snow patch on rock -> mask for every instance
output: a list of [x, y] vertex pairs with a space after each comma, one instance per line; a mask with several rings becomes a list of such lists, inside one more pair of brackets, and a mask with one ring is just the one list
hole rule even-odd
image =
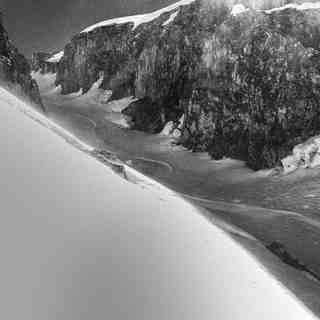
[[316, 136], [311, 138], [305, 142], [294, 147], [293, 151], [291, 155], [283, 159], [282, 162], [284, 173], [290, 173], [300, 168], [312, 168], [316, 167], [320, 165], [320, 136]]
[[181, 132], [184, 122], [185, 116], [183, 115], [179, 120], [178, 122], [171, 121], [166, 124], [160, 135], [166, 136], [174, 138], [178, 138], [181, 136]]
[[237, 4], [235, 5], [234, 5], [231, 11], [231, 14], [234, 16], [236, 16], [243, 13], [248, 11], [250, 9], [246, 8], [243, 4]]
[[166, 26], [170, 24], [170, 23], [174, 21], [177, 16], [179, 12], [180, 11], [175, 11], [177, 12], [172, 13], [168, 19], [168, 20], [165, 21], [162, 25], [162, 26]]
[[125, 109], [133, 102], [137, 100], [132, 96], [128, 97], [126, 97], [118, 100], [114, 100], [110, 102], [109, 101], [107, 105], [109, 111], [114, 112], [120, 113]]
[[269, 10], [265, 10], [266, 13], [271, 14], [271, 13], [285, 10], [290, 9], [295, 9], [300, 11], [307, 10], [320, 9], [320, 2], [306, 2], [299, 4], [295, 3], [291, 3], [283, 6], [282, 7], [274, 8]]
[[46, 62], [52, 63], [56, 63], [60, 62], [60, 61], [64, 55], [64, 51], [61, 51], [57, 53], [53, 55], [53, 56], [46, 60]]
[[152, 21], [158, 18], [164, 13], [165, 13], [176, 10], [180, 7], [186, 5], [187, 5], [195, 1], [196, 0], [181, 0], [169, 6], [153, 12], [145, 14], [136, 15], [117, 18], [115, 18], [100, 22], [91, 26], [90, 26], [82, 31], [80, 32], [83, 33], [87, 33], [92, 31], [98, 28], [112, 25], [117, 24], [121, 24], [132, 23], [134, 24], [133, 29], [133, 30], [137, 28], [139, 25], [147, 23]]

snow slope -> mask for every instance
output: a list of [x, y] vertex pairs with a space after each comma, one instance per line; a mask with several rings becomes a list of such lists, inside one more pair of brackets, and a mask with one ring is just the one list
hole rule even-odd
[[133, 29], [137, 28], [139, 25], [150, 22], [160, 17], [163, 13], [170, 12], [176, 10], [180, 7], [186, 5], [187, 5], [195, 1], [196, 0], [181, 0], [171, 5], [156, 11], [149, 13], [137, 15], [123, 17], [111, 19], [104, 21], [98, 23], [88, 27], [88, 28], [84, 29], [81, 33], [85, 33], [90, 32], [96, 29], [96, 28], [117, 24], [133, 23], [134, 25]]
[[[0, 129], [1, 164], [0, 169], [1, 182], [0, 186], [1, 208], [0, 243], [1, 260], [0, 279], [1, 319], [49, 320], [144, 319], [225, 320], [287, 319], [294, 320], [313, 319], [312, 315], [272, 277], [244, 250], [219, 229], [208, 222], [192, 207], [164, 188], [160, 188], [148, 178], [142, 187], [123, 180], [110, 169], [69, 144], [54, 133], [50, 122], [5, 90], [0, 88], [0, 115], [3, 123]], [[137, 179], [144, 180], [144, 176], [137, 173]]]

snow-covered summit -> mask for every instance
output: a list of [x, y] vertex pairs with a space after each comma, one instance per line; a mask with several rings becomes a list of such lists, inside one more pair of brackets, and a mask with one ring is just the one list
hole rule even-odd
[[171, 5], [156, 11], [149, 13], [137, 15], [123, 17], [106, 20], [90, 26], [82, 31], [81, 33], [85, 33], [90, 32], [96, 29], [96, 28], [117, 24], [133, 23], [134, 25], [133, 29], [137, 28], [139, 25], [150, 22], [156, 19], [162, 15], [164, 13], [170, 12], [176, 10], [180, 7], [186, 5], [187, 5], [195, 1], [196, 0], [181, 0]]

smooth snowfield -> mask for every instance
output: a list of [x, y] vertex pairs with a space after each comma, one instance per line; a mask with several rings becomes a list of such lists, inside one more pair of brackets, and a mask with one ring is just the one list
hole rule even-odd
[[1, 151], [0, 186], [2, 220], [0, 229], [1, 270], [0, 277], [1, 319], [52, 320], [75, 319], [79, 320], [112, 319], [202, 319], [242, 319], [288, 319], [293, 320], [313, 319], [312, 315], [259, 265], [252, 257], [218, 228], [210, 224], [190, 205], [160, 188], [142, 187], [123, 180], [108, 168], [66, 142], [45, 126], [41, 117], [36, 122], [28, 116], [38, 119], [38, 114], [0, 87], [0, 113], [2, 121], [0, 140]]
[[115, 18], [100, 22], [91, 26], [90, 26], [82, 31], [81, 33], [85, 33], [90, 32], [96, 29], [96, 28], [118, 24], [133, 23], [134, 25], [133, 30], [139, 26], [139, 25], [150, 22], [160, 17], [163, 13], [170, 12], [176, 10], [180, 7], [186, 5], [187, 5], [195, 1], [196, 0], [181, 0], [169, 6], [153, 12], [149, 13], [136, 15], [117, 18]]

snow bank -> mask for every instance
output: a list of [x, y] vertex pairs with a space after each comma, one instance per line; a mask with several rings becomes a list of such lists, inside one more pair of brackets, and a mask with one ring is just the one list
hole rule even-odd
[[131, 16], [116, 18], [100, 22], [89, 27], [83, 30], [81, 33], [85, 33], [90, 32], [96, 29], [96, 28], [117, 24], [133, 23], [134, 25], [133, 30], [139, 26], [139, 25], [150, 22], [158, 18], [164, 13], [166, 13], [177, 9], [181, 6], [187, 5], [195, 1], [196, 0], [181, 0], [169, 6], [156, 11], [150, 13]]
[[61, 51], [57, 53], [53, 55], [53, 56], [46, 60], [46, 62], [52, 63], [56, 63], [60, 62], [60, 61], [64, 55], [64, 51]]
[[283, 159], [282, 162], [284, 173], [290, 173], [300, 168], [312, 168], [316, 167], [320, 165], [320, 136], [316, 136], [311, 138], [304, 143], [297, 145], [293, 150], [293, 154]]
[[0, 115], [3, 123], [0, 129], [1, 162], [0, 171], [1, 180], [0, 189], [1, 204], [0, 247], [1, 254], [0, 293], [2, 304], [0, 315], [2, 319], [50, 320], [79, 319], [145, 319], [224, 320], [279, 319], [302, 320], [313, 319], [312, 315], [272, 277], [266, 272], [256, 260], [219, 229], [212, 225], [191, 206], [158, 184], [129, 168], [130, 174], [145, 182], [146, 188], [127, 182], [101, 163], [69, 145], [52, 131], [51, 123], [5, 90], [0, 87]]

